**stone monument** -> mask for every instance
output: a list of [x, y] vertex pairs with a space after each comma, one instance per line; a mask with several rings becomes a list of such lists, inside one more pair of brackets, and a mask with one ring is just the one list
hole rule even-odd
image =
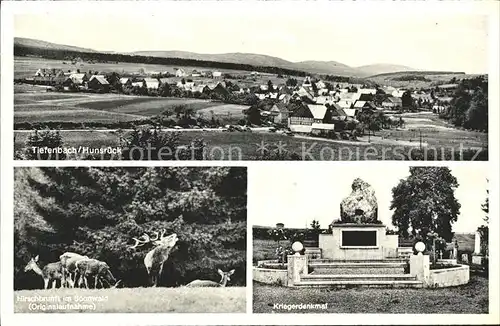
[[356, 178], [351, 185], [352, 192], [340, 202], [340, 219], [333, 221], [331, 225], [332, 234], [324, 235], [320, 235], [320, 246], [324, 258], [346, 261], [351, 260], [380, 260], [391, 257], [397, 257], [398, 238], [397, 235], [386, 235], [386, 228], [384, 224], [378, 220], [378, 204], [373, 187], [362, 179]]

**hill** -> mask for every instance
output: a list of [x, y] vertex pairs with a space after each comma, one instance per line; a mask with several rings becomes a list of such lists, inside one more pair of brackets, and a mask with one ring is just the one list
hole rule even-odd
[[172, 58], [178, 58], [198, 60], [231, 63], [247, 64], [257, 66], [271, 66], [283, 68], [293, 69], [293, 63], [280, 58], [266, 55], [246, 53], [235, 53], [213, 54], [205, 54], [183, 51], [137, 51], [127, 54], [146, 56]]
[[[398, 73], [416, 70], [406, 66], [387, 64], [376, 64], [357, 67], [352, 67], [342, 63], [334, 61], [310, 61], [292, 62], [281, 58], [268, 55], [248, 53], [238, 53], [206, 54], [183, 51], [136, 51], [134, 52], [122, 53], [120, 55], [135, 57], [145, 57], [173, 59], [179, 59], [225, 63], [261, 67], [272, 67], [316, 74], [332, 75], [350, 77], [364, 77], [376, 75], [383, 73]], [[67, 45], [54, 43], [33, 39], [16, 37], [14, 40], [14, 46], [35, 49], [79, 52], [83, 53], [120, 54], [110, 51], [98, 51], [90, 49]]]
[[416, 71], [415, 69], [407, 66], [399, 65], [388, 64], [384, 63], [383, 63], [378, 64], [365, 65], [355, 68], [365, 74], [365, 77], [379, 74], [384, 73], [406, 72], [407, 71]]
[[97, 53], [98, 51], [91, 49], [73, 46], [67, 45], [48, 42], [40, 40], [32, 39], [28, 38], [14, 37], [14, 46], [21, 46], [37, 48], [46, 49], [65, 50], [69, 51], [84, 52], [90, 52]]

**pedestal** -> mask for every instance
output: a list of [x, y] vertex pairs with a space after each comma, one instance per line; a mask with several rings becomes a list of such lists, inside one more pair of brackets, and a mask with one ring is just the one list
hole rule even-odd
[[385, 224], [348, 224], [332, 224], [332, 233], [331, 237], [327, 236], [320, 237], [320, 247], [322, 250], [323, 258], [337, 260], [383, 260], [392, 251], [396, 252], [397, 248], [397, 238], [386, 236]]
[[300, 281], [300, 275], [306, 275], [308, 272], [307, 259], [307, 255], [289, 255], [288, 258], [288, 264], [287, 262], [288, 269], [287, 282], [287, 286], [293, 286]]
[[410, 275], [416, 277], [416, 280], [421, 281], [425, 284], [424, 285], [428, 284], [430, 279], [430, 256], [419, 253], [420, 254], [410, 256]]

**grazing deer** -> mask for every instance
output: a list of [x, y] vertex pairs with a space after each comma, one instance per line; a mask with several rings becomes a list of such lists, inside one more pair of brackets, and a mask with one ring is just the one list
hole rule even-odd
[[[63, 271], [63, 283], [69, 287], [75, 287], [78, 276], [78, 271], [76, 267], [76, 262], [83, 259], [87, 259], [90, 257], [81, 255], [76, 253], [70, 252], [66, 252], [60, 256], [60, 261], [62, 265]], [[69, 281], [68, 279], [69, 276]]]
[[62, 286], [62, 279], [63, 277], [62, 266], [60, 262], [50, 263], [45, 266], [41, 269], [38, 264], [39, 256], [37, 255], [36, 257], [32, 258], [25, 267], [24, 270], [26, 272], [32, 270], [43, 278], [44, 282], [44, 289], [47, 289], [49, 285], [49, 282], [52, 282], [52, 289], [56, 288], [56, 281], [59, 280], [61, 281], [61, 288]]
[[135, 244], [129, 248], [133, 248], [141, 246], [151, 242], [155, 247], [147, 253], [144, 259], [144, 264], [147, 270], [150, 281], [153, 287], [157, 286], [160, 277], [162, 273], [164, 263], [168, 260], [170, 252], [177, 242], [178, 240], [177, 236], [175, 233], [165, 237], [166, 230], [163, 230], [159, 236], [157, 232], [152, 232], [157, 236], [152, 239], [149, 235], [145, 234], [138, 239], [133, 237]]
[[104, 287], [103, 279], [110, 285], [113, 283], [116, 287], [120, 281], [117, 282], [110, 270], [109, 266], [104, 262], [100, 261], [96, 259], [84, 258], [85, 259], [78, 260], [75, 264], [79, 274], [79, 287], [86, 286], [84, 287], [89, 288], [88, 281], [88, 277], [93, 277], [94, 281], [94, 288], [97, 288], [99, 283]]
[[219, 269], [217, 270], [221, 277], [221, 279], [219, 283], [209, 280], [195, 280], [191, 282], [186, 285], [188, 287], [225, 287], [228, 281], [230, 281], [230, 276], [234, 274], [235, 270], [234, 269], [228, 272], [223, 272], [223, 271]]

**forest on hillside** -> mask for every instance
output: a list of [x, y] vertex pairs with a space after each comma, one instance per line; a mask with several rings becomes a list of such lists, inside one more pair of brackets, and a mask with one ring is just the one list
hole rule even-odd
[[58, 261], [61, 254], [70, 251], [104, 261], [109, 265], [116, 279], [120, 279], [125, 287], [147, 286], [147, 273], [142, 260], [151, 247], [129, 248], [134, 242], [132, 238], [164, 229], [170, 234], [175, 232], [179, 239], [164, 267], [159, 286], [179, 286], [196, 279], [210, 279], [218, 282], [217, 268], [224, 270], [236, 269], [229, 285], [246, 285], [246, 219], [247, 173], [246, 168], [232, 167], [149, 167], [90, 167], [68, 168], [43, 167], [39, 168], [15, 168], [14, 215], [14, 289], [26, 289], [41, 288], [43, 280], [37, 274], [24, 272], [23, 268], [32, 257], [39, 255], [41, 265]]
[[67, 61], [75, 58], [79, 58], [84, 61], [103, 62], [124, 62], [129, 63], [152, 64], [184, 66], [235, 70], [254, 71], [283, 75], [289, 75], [305, 77], [307, 73], [303, 71], [278, 67], [262, 66], [256, 66], [247, 64], [210, 61], [192, 59], [159, 57], [121, 54], [115, 53], [83, 52], [58, 49], [32, 47], [22, 45], [14, 45], [14, 56], [37, 56], [48, 59], [60, 60]]

